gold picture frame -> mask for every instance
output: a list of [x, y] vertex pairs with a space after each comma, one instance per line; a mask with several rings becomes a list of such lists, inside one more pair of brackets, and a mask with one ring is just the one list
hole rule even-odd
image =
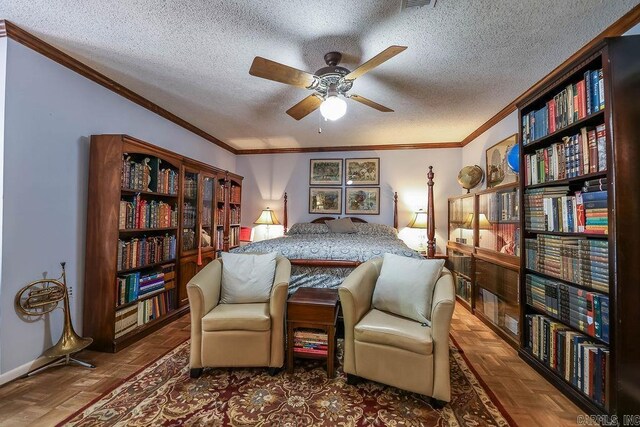
[[507, 163], [507, 155], [511, 147], [517, 144], [517, 134], [514, 134], [490, 147], [486, 151], [486, 165], [485, 176], [487, 188], [492, 188], [500, 185], [504, 185], [514, 183], [518, 181], [518, 175], [511, 170]]
[[380, 187], [347, 187], [345, 193], [345, 215], [380, 215]]
[[345, 160], [345, 183], [349, 186], [377, 186], [380, 182], [380, 158], [349, 158]]
[[309, 214], [342, 214], [342, 187], [309, 187]]

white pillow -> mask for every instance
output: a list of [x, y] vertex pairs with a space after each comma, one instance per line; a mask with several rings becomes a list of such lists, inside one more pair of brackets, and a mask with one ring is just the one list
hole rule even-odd
[[220, 303], [226, 304], [245, 303], [263, 303], [269, 301], [275, 273], [277, 252], [265, 254], [239, 254], [223, 252], [221, 256], [223, 268], [222, 270], [221, 291], [221, 296]]
[[432, 299], [436, 283], [441, 273], [445, 260], [417, 259], [386, 253], [383, 260], [381, 271], [376, 283], [373, 295], [372, 304], [374, 308], [392, 313], [430, 325]]

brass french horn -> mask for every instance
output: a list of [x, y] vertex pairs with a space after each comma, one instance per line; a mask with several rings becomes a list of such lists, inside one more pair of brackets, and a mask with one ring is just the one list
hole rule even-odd
[[32, 282], [20, 290], [16, 296], [15, 303], [17, 311], [26, 316], [40, 316], [52, 312], [58, 305], [63, 300], [64, 324], [62, 335], [56, 345], [44, 351], [43, 356], [58, 359], [24, 375], [25, 377], [54, 366], [74, 364], [89, 368], [96, 368], [93, 364], [72, 357], [70, 356], [89, 346], [94, 339], [80, 337], [74, 330], [71, 320], [69, 305], [69, 296], [66, 284], [65, 262], [61, 262], [62, 274], [58, 279], [43, 279]]

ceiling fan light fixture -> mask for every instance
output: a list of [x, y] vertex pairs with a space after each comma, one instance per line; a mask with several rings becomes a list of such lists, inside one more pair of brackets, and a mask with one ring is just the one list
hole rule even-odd
[[333, 95], [327, 97], [322, 103], [320, 107], [320, 111], [323, 117], [328, 120], [334, 121], [339, 119], [345, 115], [347, 109], [347, 105], [344, 99], [339, 98], [337, 95]]

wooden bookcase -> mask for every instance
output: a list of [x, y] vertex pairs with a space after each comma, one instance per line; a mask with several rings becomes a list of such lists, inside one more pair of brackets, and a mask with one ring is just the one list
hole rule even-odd
[[518, 184], [511, 184], [485, 190], [477, 193], [449, 198], [449, 240], [447, 246], [447, 266], [453, 273], [458, 301], [490, 327], [514, 348], [519, 348], [520, 324], [519, 258], [517, 254], [520, 233]]
[[[640, 405], [640, 342], [637, 323], [640, 292], [638, 281], [640, 254], [640, 229], [637, 224], [640, 201], [638, 186], [640, 182], [640, 79], [640, 35], [607, 39], [565, 68], [557, 79], [540, 88], [518, 105], [520, 121], [520, 171], [528, 171], [520, 186], [523, 211], [521, 218], [522, 237], [520, 275], [522, 308], [521, 323], [526, 326], [521, 341], [520, 356], [589, 414], [637, 415]], [[568, 371], [549, 367], [557, 361], [552, 353], [547, 364], [530, 348], [534, 337], [530, 333], [540, 316], [546, 316], [548, 325], [554, 324], [549, 343], [554, 345], [555, 353], [560, 349], [560, 362], [571, 357], [575, 332], [584, 335], [577, 339], [594, 343], [583, 350], [577, 366], [589, 367], [588, 383], [589, 395], [578, 385], [566, 379]], [[582, 222], [580, 198], [595, 197], [601, 179], [607, 179], [602, 189], [607, 191], [605, 204], [585, 204], [591, 223], [585, 232], [577, 228]], [[548, 132], [536, 128], [537, 136], [531, 137], [530, 112], [551, 108], [551, 119], [538, 116], [538, 120], [548, 120], [551, 127]], [[537, 159], [546, 154], [563, 157], [573, 162], [558, 168], [544, 169], [547, 162], [538, 167]], [[575, 114], [557, 107], [562, 100], [564, 90], [577, 93]], [[594, 77], [590, 72], [602, 69], [596, 81], [590, 80], [599, 91], [597, 95], [581, 90], [582, 80]], [[604, 124], [606, 129], [600, 133], [602, 143], [589, 146], [590, 129]], [[596, 99], [604, 98], [603, 105], [586, 110], [583, 99], [587, 93]], [[534, 281], [547, 279], [545, 290], [534, 292], [534, 285], [527, 285], [527, 279]], [[608, 298], [608, 343], [605, 334], [606, 312], [603, 305]], [[565, 299], [568, 289], [582, 292]], [[577, 308], [574, 316], [573, 304], [585, 307], [586, 314]], [[575, 209], [571, 205], [575, 192], [579, 192]], [[571, 115], [557, 120], [553, 112]], [[540, 179], [545, 176], [558, 173], [555, 180]], [[602, 257], [588, 248], [600, 247]], [[564, 210], [562, 197], [569, 197]], [[580, 324], [583, 314], [588, 322]], [[566, 137], [566, 145], [557, 146]], [[591, 187], [583, 191], [588, 180]], [[536, 196], [535, 191], [548, 193]]]
[[[196, 161], [125, 135], [95, 135], [91, 137], [86, 245], [83, 332], [94, 339], [91, 349], [115, 352], [188, 311], [186, 285], [190, 279], [217, 255], [217, 227], [223, 230], [222, 240], [228, 240], [228, 228], [217, 226], [220, 215], [226, 219], [230, 207], [226, 190], [221, 192], [222, 203], [217, 202], [216, 183], [232, 181], [241, 187], [242, 177]], [[134, 294], [135, 282], [147, 292]], [[222, 244], [221, 249], [228, 250], [230, 246]], [[221, 206], [220, 212], [213, 206]], [[123, 321], [129, 326], [123, 329]]]

